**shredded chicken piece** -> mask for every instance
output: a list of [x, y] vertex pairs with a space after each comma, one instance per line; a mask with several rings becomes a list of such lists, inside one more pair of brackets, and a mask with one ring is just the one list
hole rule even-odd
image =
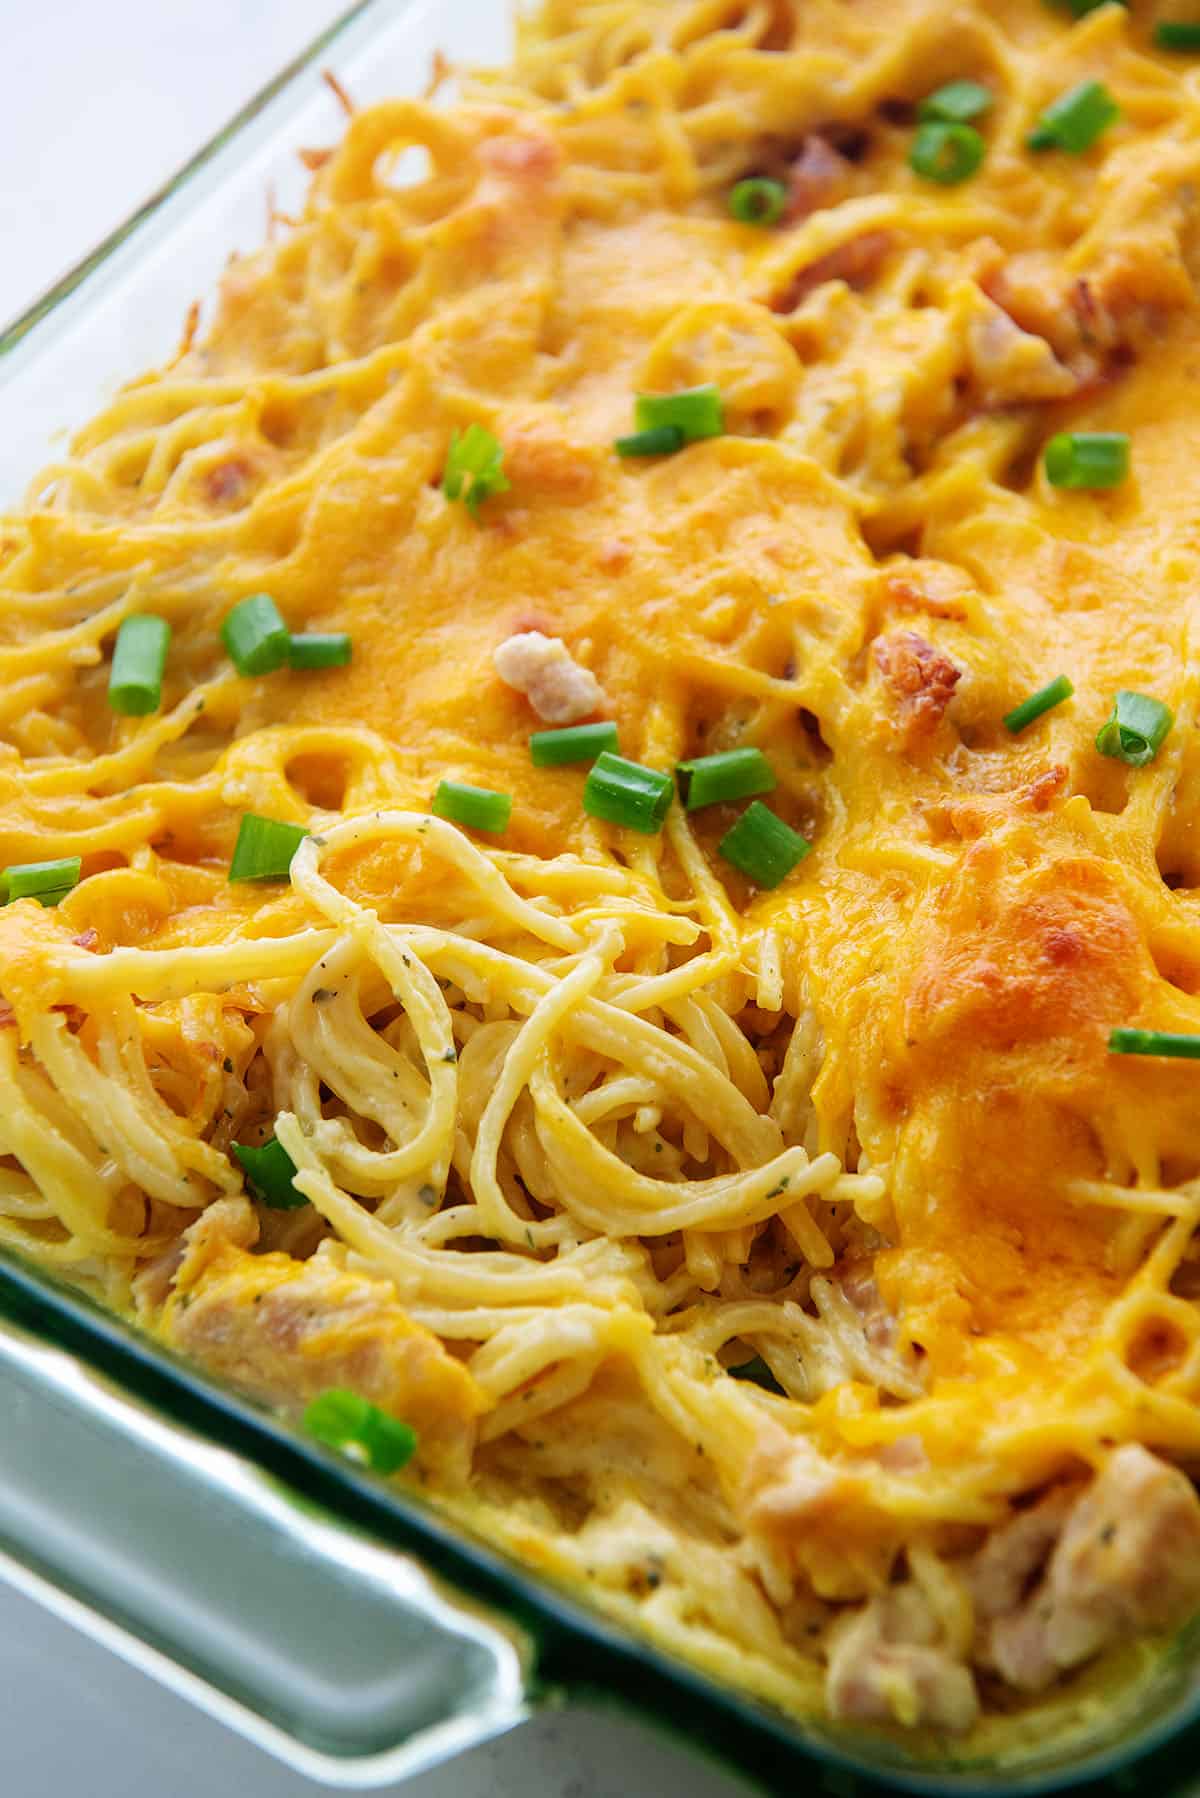
[[968, 363], [984, 407], [998, 407], [1058, 400], [1076, 392], [1080, 378], [1061, 362], [1044, 337], [1023, 329], [1004, 309], [987, 299], [971, 318], [967, 326], [966, 347]]
[[[1026, 1690], [1039, 1690], [1123, 1637], [1174, 1627], [1200, 1606], [1200, 1500], [1186, 1475], [1138, 1445], [1128, 1444], [1115, 1451], [1100, 1474], [1069, 1509], [1041, 1582], [1027, 1600], [996, 1617], [986, 1638], [986, 1656], [1009, 1683]], [[983, 1572], [984, 1600], [992, 1603], [1014, 1590], [1015, 1574], [1004, 1585], [994, 1556]], [[1038, 1541], [1049, 1515], [1029, 1523], [1025, 1546]]]
[[896, 1320], [882, 1300], [874, 1275], [872, 1261], [844, 1260], [835, 1265], [834, 1273], [844, 1295], [862, 1319], [865, 1338], [872, 1348], [883, 1351], [893, 1348], [897, 1334]]
[[782, 1432], [775, 1432], [763, 1445], [747, 1470], [747, 1488], [752, 1494], [747, 1513], [749, 1525], [769, 1535], [784, 1529], [797, 1520], [825, 1511], [847, 1493], [855, 1482], [853, 1476], [830, 1460], [803, 1437], [783, 1439]]
[[1035, 1504], [1013, 1516], [1010, 1521], [993, 1530], [975, 1558], [970, 1576], [978, 1617], [987, 1621], [1012, 1610], [1018, 1604], [1033, 1577], [1041, 1571], [1080, 1492], [1077, 1484], [1056, 1486]]
[[876, 639], [874, 650], [875, 659], [887, 686], [898, 703], [901, 732], [907, 748], [934, 735], [961, 675], [961, 669], [915, 632], [903, 631]]
[[830, 281], [841, 280], [856, 288], [867, 285], [874, 277], [892, 247], [892, 233], [885, 231], [869, 231], [849, 239], [796, 272], [784, 290], [769, 301], [772, 310], [778, 313], [793, 312], [815, 289]]
[[873, 1458], [887, 1471], [897, 1473], [916, 1473], [926, 1471], [931, 1464], [922, 1438], [915, 1433], [907, 1433], [877, 1446], [873, 1451]]
[[561, 639], [548, 637], [537, 629], [513, 634], [493, 652], [493, 663], [502, 681], [525, 695], [536, 713], [545, 722], [562, 725], [577, 722], [598, 710], [605, 702], [606, 696], [595, 676], [576, 662]]
[[832, 1639], [826, 1682], [826, 1698], [831, 1714], [838, 1720], [928, 1726], [961, 1734], [971, 1727], [980, 1712], [974, 1680], [969, 1668], [940, 1641], [941, 1627], [922, 1593], [910, 1584], [896, 1588], [871, 1602], [836, 1628]]
[[431, 1333], [408, 1318], [389, 1282], [347, 1270], [341, 1249], [329, 1243], [303, 1263], [281, 1253], [251, 1254], [260, 1229], [252, 1206], [241, 1198], [215, 1202], [185, 1234], [176, 1265], [153, 1265], [142, 1278], [139, 1301], [152, 1306], [165, 1285], [168, 1293], [159, 1323], [164, 1339], [245, 1391], [293, 1414], [329, 1386], [347, 1386], [413, 1426], [418, 1435], [418, 1457], [444, 1475], [465, 1475], [474, 1439], [474, 1420], [485, 1407], [483, 1395], [463, 1365]]
[[805, 136], [799, 154], [793, 162], [789, 172], [789, 201], [786, 216], [792, 222], [801, 220], [818, 210], [828, 206], [841, 196], [849, 171], [850, 164], [822, 135], [815, 133]]

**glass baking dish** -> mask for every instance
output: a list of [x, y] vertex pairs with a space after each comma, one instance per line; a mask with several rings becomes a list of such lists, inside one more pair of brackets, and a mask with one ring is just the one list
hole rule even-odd
[[[338, 1786], [368, 1788], [408, 1777], [522, 1721], [534, 1708], [578, 1693], [626, 1704], [777, 1792], [1017, 1794], [1077, 1788], [1093, 1793], [1200, 1794], [1200, 1627], [1188, 1630], [1133, 1693], [1107, 1706], [1091, 1748], [1067, 1762], [1037, 1750], [1005, 1770], [906, 1759], [903, 1748], [803, 1728], [670, 1658], [451, 1526], [423, 1503], [355, 1470], [179, 1362], [41, 1271], [0, 1255], [0, 1573], [304, 1773]], [[320, 71], [331, 66], [359, 104], [424, 87], [434, 49], [473, 63], [502, 59], [509, 38], [508, 0], [364, 0], [335, 24], [154, 199], [0, 337], [0, 504], [16, 501], [66, 428], [82, 421], [123, 381], [172, 354], [190, 303], [211, 293], [230, 253], [260, 245], [271, 209], [287, 213], [307, 181], [295, 151], [332, 141], [343, 120]]]

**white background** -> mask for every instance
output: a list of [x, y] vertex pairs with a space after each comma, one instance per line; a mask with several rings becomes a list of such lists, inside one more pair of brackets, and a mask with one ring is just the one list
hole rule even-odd
[[[5, 85], [0, 110], [0, 324], [14, 317], [146, 198], [339, 10], [337, 0], [0, 0]], [[15, 1594], [0, 1586], [0, 1793], [10, 1798], [300, 1798], [320, 1789], [283, 1769]], [[498, 1742], [403, 1788], [405, 1798], [676, 1798], [738, 1798], [746, 1789], [623, 1720], [590, 1712], [542, 1718]]]

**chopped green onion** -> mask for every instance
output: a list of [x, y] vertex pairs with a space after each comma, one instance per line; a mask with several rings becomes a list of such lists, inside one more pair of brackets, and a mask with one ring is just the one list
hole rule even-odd
[[288, 1210], [302, 1207], [309, 1202], [293, 1185], [297, 1169], [283, 1145], [276, 1138], [272, 1138], [262, 1146], [232, 1143], [233, 1154], [241, 1166], [253, 1196], [272, 1209]]
[[786, 210], [790, 191], [784, 182], [765, 177], [752, 177], [738, 181], [729, 192], [728, 209], [733, 218], [742, 223], [764, 226], [771, 226], [779, 222]]
[[1130, 462], [1130, 440], [1128, 434], [1116, 432], [1061, 432], [1051, 438], [1044, 449], [1044, 465], [1047, 478], [1051, 485], [1059, 488], [1097, 490], [1112, 488], [1122, 483], [1128, 475]]
[[1074, 692], [1073, 684], [1067, 676], [1062, 674], [1021, 702], [1003, 717], [1003, 724], [1012, 735], [1019, 734], [1037, 719], [1072, 696]]
[[431, 803], [434, 815], [476, 830], [498, 833], [506, 829], [512, 813], [513, 801], [509, 794], [442, 779]]
[[1189, 1059], [1200, 1059], [1200, 1034], [1175, 1033], [1123, 1027], [1110, 1031], [1108, 1046], [1110, 1053]]
[[352, 658], [352, 638], [345, 632], [327, 633], [308, 632], [290, 635], [288, 661], [292, 668], [303, 670], [322, 669], [347, 665]]
[[221, 627], [221, 636], [227, 651], [239, 674], [246, 677], [262, 676], [282, 668], [288, 659], [290, 633], [273, 599], [264, 592], [240, 601], [227, 615]]
[[947, 83], [922, 100], [919, 107], [919, 118], [924, 121], [940, 121], [956, 123], [965, 123], [986, 113], [993, 105], [994, 95], [988, 87], [968, 79], [959, 79]]
[[1059, 149], [1076, 154], [1087, 151], [1120, 116], [1120, 108], [1109, 90], [1101, 82], [1090, 80], [1081, 83], [1058, 98], [1045, 108], [1026, 140], [1027, 147], [1034, 150]]
[[635, 400], [635, 423], [639, 433], [665, 426], [673, 426], [681, 432], [684, 442], [719, 436], [724, 432], [723, 404], [718, 387], [712, 383], [667, 394], [638, 394]]
[[152, 614], [131, 614], [122, 621], [115, 640], [108, 686], [108, 702], [111, 709], [121, 715], [142, 716], [156, 711], [161, 703], [161, 688], [171, 631], [167, 620]]
[[26, 897], [36, 898], [44, 907], [56, 906], [79, 882], [81, 874], [81, 857], [68, 857], [55, 860], [7, 866], [0, 875], [4, 904]]
[[745, 1362], [725, 1369], [730, 1378], [752, 1383], [770, 1392], [784, 1395], [784, 1390], [765, 1361], [761, 1356], [756, 1356]]
[[618, 744], [618, 730], [615, 722], [607, 721], [538, 732], [530, 736], [529, 743], [532, 762], [537, 767], [555, 766], [594, 761], [603, 751], [616, 752]]
[[586, 780], [583, 796], [583, 808], [589, 815], [648, 835], [657, 833], [664, 823], [674, 789], [671, 776], [605, 751], [596, 760]]
[[1154, 41], [1161, 48], [1178, 51], [1200, 51], [1200, 21], [1161, 21], [1156, 24], [1154, 32]]
[[264, 880], [284, 880], [288, 878], [292, 860], [300, 844], [309, 833], [302, 827], [252, 814], [242, 816], [228, 878], [231, 883]]
[[490, 430], [473, 422], [461, 435], [456, 429], [450, 439], [442, 484], [443, 493], [451, 502], [462, 498], [473, 517], [478, 518], [481, 503], [489, 497], [509, 490], [510, 484], [503, 472], [503, 445]]
[[614, 447], [617, 454], [626, 458], [659, 456], [672, 454], [681, 449], [685, 440], [682, 430], [677, 425], [663, 425], [620, 437], [615, 440]]
[[756, 798], [718, 845], [720, 854], [759, 888], [775, 888], [810, 852], [811, 844]]
[[679, 763], [676, 772], [681, 797], [688, 811], [716, 804], [750, 797], [773, 790], [776, 780], [771, 764], [759, 748], [748, 747], [718, 753]]
[[375, 1472], [386, 1474], [397, 1472], [410, 1460], [417, 1446], [417, 1436], [411, 1427], [348, 1389], [330, 1388], [309, 1403], [304, 1415], [305, 1429], [317, 1440], [366, 1464]]
[[918, 127], [909, 154], [909, 165], [918, 175], [943, 185], [956, 185], [971, 177], [982, 163], [985, 152], [985, 142], [979, 132], [971, 125], [943, 120], [929, 120]]
[[1171, 709], [1155, 698], [1126, 690], [1117, 692], [1110, 716], [1098, 733], [1095, 742], [1100, 754], [1120, 760], [1134, 767], [1144, 767], [1153, 760], [1172, 727], [1174, 721]]

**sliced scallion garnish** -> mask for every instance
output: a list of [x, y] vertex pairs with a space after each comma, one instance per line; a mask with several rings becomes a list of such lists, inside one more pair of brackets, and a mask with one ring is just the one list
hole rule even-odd
[[662, 425], [623, 436], [616, 439], [613, 446], [617, 454], [626, 458], [655, 457], [673, 454], [684, 446], [684, 434], [676, 425]]
[[980, 168], [985, 152], [985, 140], [972, 125], [940, 119], [931, 119], [921, 124], [914, 137], [909, 156], [909, 165], [919, 176], [943, 185], [956, 185], [970, 178]]
[[297, 1169], [283, 1145], [274, 1137], [261, 1146], [236, 1143], [232, 1144], [232, 1151], [242, 1169], [253, 1195], [269, 1208], [284, 1210], [300, 1208], [309, 1202], [304, 1195], [296, 1190], [293, 1184]]
[[352, 653], [352, 638], [345, 632], [330, 633], [307, 632], [290, 634], [288, 661], [292, 669], [311, 670], [343, 666], [350, 662]]
[[618, 744], [618, 729], [614, 722], [606, 721], [535, 732], [529, 739], [531, 759], [535, 766], [546, 767], [592, 762], [604, 751], [616, 752]]
[[509, 794], [443, 779], [439, 784], [432, 803], [434, 815], [469, 828], [494, 833], [503, 832], [509, 823], [514, 802]]
[[1045, 108], [1026, 140], [1027, 147], [1034, 150], [1058, 149], [1075, 154], [1084, 153], [1120, 116], [1120, 108], [1109, 90], [1099, 81], [1087, 80], [1061, 95]]
[[1116, 432], [1061, 432], [1047, 442], [1044, 454], [1044, 465], [1047, 479], [1053, 487], [1079, 490], [1105, 490], [1121, 484], [1128, 476], [1130, 460], [1130, 440], [1128, 434]]
[[82, 859], [76, 856], [32, 863], [9, 865], [0, 874], [0, 888], [4, 904], [25, 897], [37, 898], [44, 907], [56, 906], [80, 881]]
[[477, 423], [471, 423], [464, 432], [454, 431], [450, 439], [442, 482], [443, 494], [451, 501], [462, 499], [474, 518], [478, 518], [480, 505], [487, 498], [509, 490], [510, 484], [503, 471], [503, 446], [494, 433]]
[[1133, 767], [1143, 767], [1153, 761], [1171, 729], [1174, 721], [1172, 709], [1153, 697], [1122, 689], [1116, 694], [1110, 716], [1097, 734], [1096, 747], [1101, 754], [1124, 762]]
[[154, 614], [131, 614], [122, 621], [115, 640], [108, 685], [108, 702], [111, 709], [121, 715], [144, 716], [156, 711], [161, 704], [163, 676], [171, 633], [168, 621]]
[[635, 424], [639, 433], [665, 427], [674, 427], [681, 433], [685, 443], [718, 436], [724, 432], [724, 414], [720, 391], [713, 383], [669, 393], [638, 394], [635, 400]]
[[1200, 1035], [1120, 1027], [1110, 1031], [1108, 1046], [1110, 1053], [1200, 1060]]
[[717, 753], [679, 763], [676, 770], [680, 794], [686, 809], [690, 811], [716, 804], [750, 797], [773, 790], [776, 784], [774, 771], [762, 751], [754, 747], [746, 747]]
[[812, 845], [756, 798], [718, 845], [721, 855], [760, 888], [775, 888], [809, 854]]
[[304, 1425], [309, 1434], [322, 1443], [366, 1464], [375, 1472], [388, 1475], [400, 1470], [411, 1458], [417, 1447], [417, 1436], [410, 1426], [348, 1389], [331, 1387], [309, 1403], [304, 1415]]
[[1200, 21], [1164, 20], [1157, 23], [1154, 30], [1154, 42], [1161, 48], [1176, 51], [1200, 51]]
[[296, 825], [247, 813], [242, 818], [228, 877], [230, 883], [263, 880], [284, 880], [288, 878], [293, 857], [308, 832]]
[[789, 190], [784, 182], [769, 177], [748, 177], [737, 182], [728, 193], [728, 208], [731, 215], [738, 222], [768, 227], [778, 223], [787, 209]]
[[281, 669], [288, 660], [290, 634], [274, 600], [264, 592], [251, 596], [236, 604], [225, 618], [221, 627], [222, 641], [238, 673], [245, 677], [258, 677]]
[[661, 829], [671, 802], [673, 783], [671, 776], [609, 752], [604, 752], [595, 761], [584, 786], [583, 807], [590, 816], [649, 835], [657, 833]]
[[966, 123], [986, 113], [992, 107], [994, 95], [988, 87], [967, 79], [958, 79], [943, 85], [920, 102], [919, 117], [923, 121], [937, 120], [954, 123]]
[[1012, 735], [1018, 734], [1047, 712], [1061, 704], [1074, 693], [1073, 685], [1067, 676], [1061, 675], [1022, 701], [1003, 717], [1003, 724]]

